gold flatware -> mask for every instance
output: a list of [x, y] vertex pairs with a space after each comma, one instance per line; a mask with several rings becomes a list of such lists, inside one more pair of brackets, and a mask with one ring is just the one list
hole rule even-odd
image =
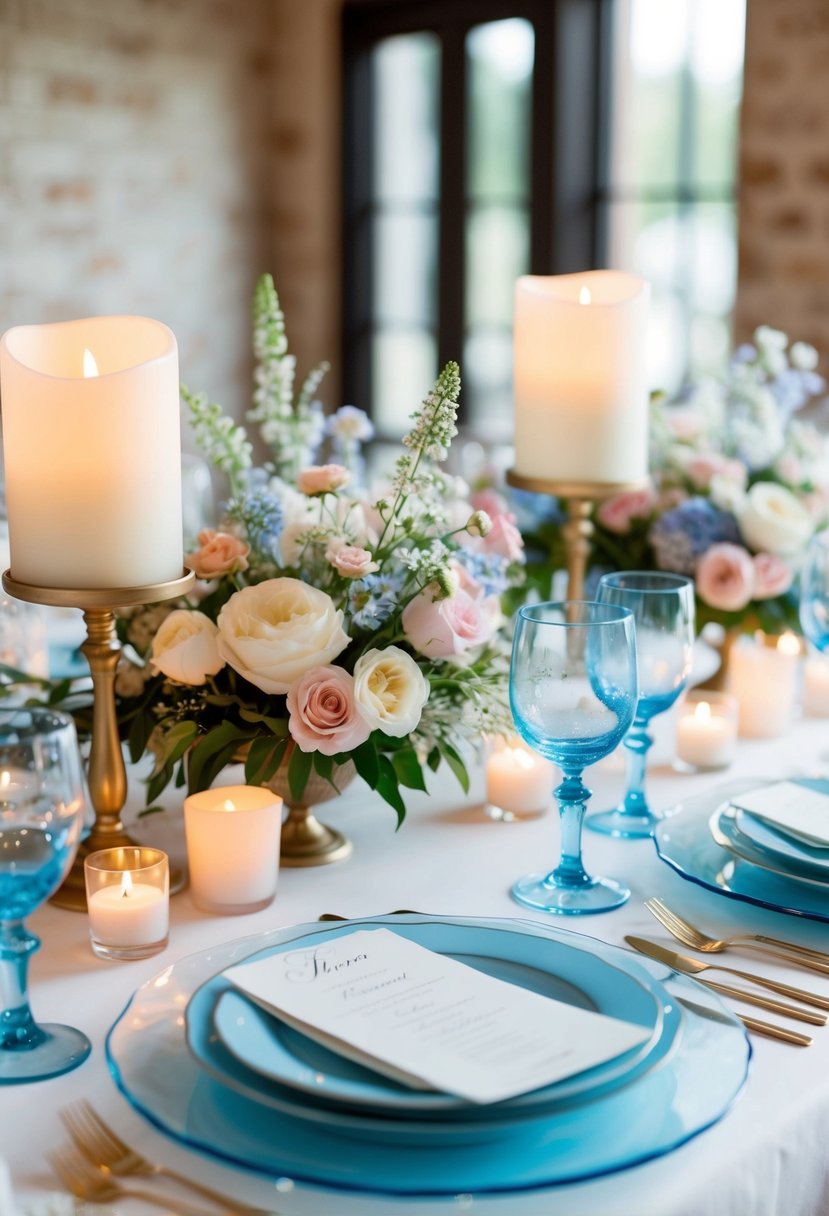
[[768, 957], [788, 962], [829, 976], [829, 954], [769, 936], [751, 934], [735, 935], [726, 939], [717, 939], [707, 935], [667, 907], [661, 900], [653, 898], [646, 901], [644, 906], [671, 934], [688, 947], [704, 953], [719, 953], [730, 948], [743, 948], [753, 950]]
[[801, 1033], [789, 1030], [780, 1026], [762, 1021], [749, 1016], [745, 1016], [740, 1019], [745, 1027], [751, 1032], [796, 1046], [807, 1047], [811, 1045], [813, 1041], [811, 1037]]
[[218, 1205], [225, 1213], [231, 1213], [235, 1216], [269, 1216], [259, 1209], [239, 1206], [238, 1202], [167, 1167], [153, 1163], [133, 1150], [108, 1127], [88, 1101], [82, 1100], [60, 1110], [60, 1116], [73, 1142], [87, 1160], [105, 1177], [136, 1176], [165, 1177]]
[[63, 1186], [76, 1198], [92, 1204], [112, 1203], [124, 1198], [134, 1198], [174, 1213], [178, 1216], [216, 1216], [215, 1211], [184, 1205], [179, 1199], [142, 1189], [125, 1187], [97, 1170], [71, 1148], [53, 1151], [46, 1154], [55, 1174]]
[[[722, 994], [785, 1016], [814, 1025], [826, 1025], [827, 1018], [825, 1014], [817, 1013], [770, 998], [761, 996], [748, 990], [710, 980], [698, 980], [708, 987]], [[637, 951], [657, 960], [677, 971], [696, 976], [700, 972], [708, 969], [711, 965], [687, 958], [655, 943], [633, 936], [626, 936], [624, 940]]]

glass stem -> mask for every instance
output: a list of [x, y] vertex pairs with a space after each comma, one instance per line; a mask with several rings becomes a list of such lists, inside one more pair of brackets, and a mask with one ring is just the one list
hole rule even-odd
[[25, 929], [22, 920], [0, 921], [0, 1050], [26, 1050], [37, 1047], [49, 1037], [35, 1023], [29, 1007], [27, 987], [28, 958], [40, 947], [40, 940]]
[[565, 773], [564, 779], [554, 792], [559, 804], [561, 840], [561, 854], [559, 864], [549, 877], [559, 887], [579, 888], [590, 885], [592, 881], [585, 871], [582, 863], [581, 848], [582, 828], [586, 804], [592, 792], [583, 784], [580, 773]]
[[622, 813], [639, 818], [647, 818], [651, 814], [645, 792], [645, 777], [648, 752], [654, 742], [648, 732], [649, 718], [637, 715], [631, 728], [624, 741], [624, 745], [627, 750], [627, 788], [622, 807]]

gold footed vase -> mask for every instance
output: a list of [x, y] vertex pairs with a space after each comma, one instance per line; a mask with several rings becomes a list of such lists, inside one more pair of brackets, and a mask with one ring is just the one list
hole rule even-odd
[[288, 867], [306, 867], [324, 865], [345, 860], [353, 852], [353, 845], [342, 833], [321, 823], [316, 817], [312, 808], [337, 797], [356, 775], [354, 764], [350, 760], [345, 764], [336, 766], [332, 774], [333, 784], [314, 772], [309, 775], [301, 803], [296, 803], [292, 798], [287, 776], [287, 765], [283, 764], [266, 784], [283, 799], [288, 813], [281, 830], [280, 865]]

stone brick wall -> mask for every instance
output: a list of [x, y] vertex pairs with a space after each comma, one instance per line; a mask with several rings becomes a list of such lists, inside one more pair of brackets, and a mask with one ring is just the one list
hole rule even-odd
[[829, 0], [747, 0], [747, 24], [745, 81], [741, 134], [739, 221], [740, 264], [736, 325], [739, 338], [745, 338], [757, 324], [767, 323], [814, 344], [822, 353], [821, 371], [829, 372], [829, 67]]
[[133, 312], [157, 317], [171, 326], [179, 339], [182, 379], [240, 413], [249, 394], [249, 296], [257, 274], [273, 265], [272, 167], [273, 5], [261, 0], [0, 0], [0, 331], [13, 324], [64, 319], [98, 313]]

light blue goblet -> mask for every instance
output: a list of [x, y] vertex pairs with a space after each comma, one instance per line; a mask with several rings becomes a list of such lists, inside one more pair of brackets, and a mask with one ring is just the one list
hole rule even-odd
[[633, 616], [627, 609], [600, 603], [571, 601], [526, 606], [518, 613], [510, 672], [510, 702], [517, 729], [529, 745], [561, 768], [564, 779], [556, 789], [561, 822], [561, 857], [552, 872], [527, 875], [513, 884], [512, 895], [517, 902], [532, 908], [565, 915], [604, 912], [627, 901], [631, 891], [614, 880], [590, 876], [583, 867], [581, 847], [582, 822], [591, 791], [582, 782], [582, 771], [614, 750], [632, 724], [637, 698], [637, 675]]
[[627, 753], [627, 789], [622, 803], [614, 809], [592, 815], [586, 825], [594, 831], [625, 838], [651, 837], [659, 818], [649, 806], [645, 791], [646, 756], [653, 742], [648, 729], [652, 718], [670, 708], [687, 685], [692, 666], [695, 620], [694, 586], [690, 579], [680, 575], [656, 572], [622, 572], [605, 575], [599, 582], [598, 601], [627, 608], [635, 617], [639, 692], [639, 700], [632, 729], [624, 740]]
[[30, 1011], [27, 987], [28, 961], [41, 942], [24, 927], [23, 920], [53, 893], [68, 871], [77, 849], [85, 810], [81, 763], [73, 720], [47, 708], [0, 709], [0, 1084], [29, 1082], [59, 1075], [79, 1065], [89, 1055], [90, 1041], [79, 1031], [64, 1025], [37, 1025]]
[[800, 592], [799, 611], [801, 626], [806, 637], [821, 653], [829, 649], [829, 530], [816, 535], [810, 545], [800, 575]]

